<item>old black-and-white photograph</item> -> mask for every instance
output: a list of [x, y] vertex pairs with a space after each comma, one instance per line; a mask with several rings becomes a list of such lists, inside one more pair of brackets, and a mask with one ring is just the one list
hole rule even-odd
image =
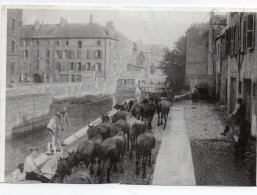
[[57, 183], [88, 184], [111, 183], [148, 185], [187, 186], [204, 185], [227, 186], [256, 186], [256, 143], [257, 87], [257, 14], [253, 12], [235, 12], [218, 9], [169, 9], [109, 7], [82, 7], [78, 9], [53, 7], [48, 9], [39, 6], [24, 8], [8, 8], [6, 12], [6, 91], [5, 134], [5, 183]]

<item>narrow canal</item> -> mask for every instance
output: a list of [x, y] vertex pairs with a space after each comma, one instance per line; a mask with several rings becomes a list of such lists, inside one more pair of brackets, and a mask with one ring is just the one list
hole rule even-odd
[[[87, 98], [77, 99], [75, 103], [69, 100], [65, 101], [59, 101], [55, 102], [51, 105], [49, 117], [48, 117], [39, 123], [45, 124], [37, 128], [33, 128], [29, 131], [20, 135], [15, 135], [10, 139], [6, 140], [5, 147], [5, 174], [7, 175], [16, 169], [19, 163], [24, 162], [25, 157], [29, 154], [28, 148], [32, 146], [38, 148], [39, 152], [43, 152], [46, 151], [47, 142], [51, 139], [46, 129], [46, 125], [50, 117], [64, 105], [67, 105], [69, 115], [72, 127], [71, 131], [66, 132], [65, 137], [67, 137], [78, 130], [85, 126], [92, 121], [100, 116], [100, 112], [106, 112], [112, 109], [113, 106], [117, 103], [121, 103], [128, 99], [135, 98], [135, 94], [127, 92], [129, 93], [116, 94], [106, 98], [112, 99], [112, 104], [108, 105], [108, 101], [104, 101], [105, 97], [91, 97]], [[96, 106], [91, 106], [92, 102], [95, 102]]]

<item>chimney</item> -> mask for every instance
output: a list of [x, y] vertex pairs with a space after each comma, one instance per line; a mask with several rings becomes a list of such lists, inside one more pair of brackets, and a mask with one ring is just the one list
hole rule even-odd
[[63, 28], [67, 23], [67, 19], [66, 19], [62, 17], [60, 19], [60, 27]]
[[110, 21], [106, 23], [106, 27], [109, 31], [110, 30], [114, 31], [114, 25], [113, 21]]
[[36, 31], [40, 28], [40, 24], [39, 21], [35, 21], [35, 23], [34, 27]]
[[92, 14], [90, 14], [90, 23], [92, 23]]

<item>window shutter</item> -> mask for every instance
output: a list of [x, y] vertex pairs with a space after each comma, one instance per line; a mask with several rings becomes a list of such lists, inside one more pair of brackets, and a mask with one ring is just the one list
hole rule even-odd
[[255, 23], [254, 18], [254, 13], [250, 13], [249, 15], [248, 13], [248, 17], [247, 32], [247, 48], [252, 49], [254, 48], [254, 21]]
[[230, 46], [230, 55], [233, 55], [234, 53], [234, 45], [235, 31], [234, 29], [236, 28], [232, 27], [231, 29], [231, 33]]
[[239, 25], [238, 24], [236, 25], [234, 31], [235, 29], [235, 54], [237, 54], [239, 50]]
[[225, 34], [226, 44], [226, 54], [229, 55], [230, 53], [230, 29], [231, 28], [227, 29]]
[[96, 51], [93, 51], [93, 57], [96, 58]]
[[91, 67], [91, 71], [95, 71], [95, 65], [94, 63]]

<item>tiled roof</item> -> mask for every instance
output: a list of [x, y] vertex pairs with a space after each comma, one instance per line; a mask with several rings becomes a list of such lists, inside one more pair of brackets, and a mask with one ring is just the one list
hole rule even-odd
[[37, 31], [36, 29], [35, 31], [35, 25], [24, 25], [21, 27], [20, 36], [22, 38], [76, 38], [116, 38], [113, 36], [109, 35], [109, 32], [107, 28], [99, 25], [96, 23], [78, 24], [80, 23], [66, 23], [62, 28], [60, 24], [41, 24]]

